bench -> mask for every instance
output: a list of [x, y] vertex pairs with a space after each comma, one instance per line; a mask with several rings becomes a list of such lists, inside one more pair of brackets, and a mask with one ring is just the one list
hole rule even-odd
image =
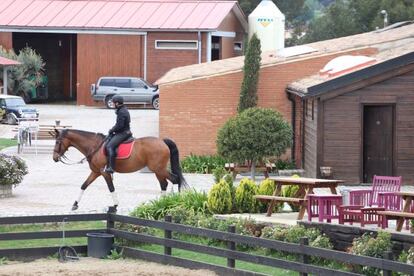
[[285, 197], [281, 196], [265, 195], [255, 195], [254, 198], [261, 201], [269, 201], [268, 208], [266, 216], [270, 217], [272, 215], [274, 206], [279, 202], [286, 202], [297, 203], [301, 206], [305, 206], [307, 202], [307, 199], [301, 198]]
[[[414, 219], [414, 213], [409, 212], [395, 211], [378, 211], [377, 214], [383, 216], [382, 223], [382, 227], [383, 229], [387, 227], [389, 218], [390, 219], [401, 219], [403, 220]], [[401, 226], [400, 227], [397, 223], [397, 229], [396, 229], [399, 233], [402, 229], [402, 224], [400, 223]]]
[[[68, 125], [58, 125], [60, 126], [52, 125], [39, 125], [36, 138], [39, 140], [54, 140], [55, 138], [55, 134], [54, 136], [55, 130], [55, 129], [60, 130], [70, 128], [72, 127]], [[11, 131], [18, 132], [18, 126]]]
[[[247, 164], [227, 163], [225, 165], [225, 169], [232, 174], [234, 180], [236, 178], [237, 174], [242, 173], [251, 172], [251, 165], [246, 163]], [[273, 163], [267, 163], [265, 164], [261, 164], [256, 166], [255, 169], [256, 172], [260, 172], [264, 174], [265, 178], [269, 178], [269, 173], [275, 168], [275, 164]]]

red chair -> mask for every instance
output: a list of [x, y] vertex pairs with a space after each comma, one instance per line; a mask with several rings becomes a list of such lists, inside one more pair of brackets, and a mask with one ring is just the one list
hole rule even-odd
[[329, 224], [332, 219], [339, 218], [338, 207], [342, 205], [342, 195], [329, 195], [311, 194], [307, 196], [308, 204], [307, 202], [308, 221], [311, 221], [313, 217], [318, 217], [319, 222], [323, 222], [325, 218]]
[[392, 210], [401, 210], [401, 199], [394, 195], [393, 192], [400, 191], [402, 181], [402, 177], [384, 176], [380, 176], [374, 175], [372, 188], [370, 189], [351, 190], [349, 195], [350, 205], [340, 206], [339, 211], [339, 223], [343, 224], [350, 221], [351, 226], [353, 222], [360, 222], [362, 227], [368, 224], [376, 224], [381, 227], [382, 221], [382, 217], [377, 214], [377, 211]]

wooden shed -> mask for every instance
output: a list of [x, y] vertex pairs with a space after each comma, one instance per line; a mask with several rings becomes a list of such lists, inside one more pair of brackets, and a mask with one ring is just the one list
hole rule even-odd
[[414, 182], [414, 54], [413, 39], [409, 38], [396, 43], [384, 45], [376, 55], [359, 59], [350, 57], [342, 58], [349, 61], [332, 67], [326, 72], [311, 76], [292, 83], [287, 87], [287, 91], [290, 96], [300, 100], [302, 109], [300, 121], [301, 129], [302, 165], [306, 172], [307, 176], [315, 177], [320, 176], [320, 166], [333, 167], [334, 178], [343, 179], [350, 183], [371, 183], [373, 174], [382, 175], [401, 175], [405, 184]]

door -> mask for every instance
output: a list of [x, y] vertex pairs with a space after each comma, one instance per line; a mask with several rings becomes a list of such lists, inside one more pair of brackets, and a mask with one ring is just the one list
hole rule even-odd
[[138, 79], [131, 79], [131, 101], [134, 102], [151, 102], [152, 96], [151, 91], [152, 91], [142, 80]]
[[393, 168], [394, 130], [394, 105], [377, 105], [375, 106], [364, 106], [363, 123], [363, 181], [366, 183], [371, 183], [374, 174], [389, 176], [393, 175]]

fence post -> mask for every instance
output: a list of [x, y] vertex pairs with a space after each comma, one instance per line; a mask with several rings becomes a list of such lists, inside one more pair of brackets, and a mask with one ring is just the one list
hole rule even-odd
[[[301, 254], [298, 260], [304, 264], [308, 264], [309, 262], [309, 256], [304, 254]], [[301, 238], [300, 239], [300, 246], [308, 246], [309, 244], [309, 239], [307, 237], [303, 237]], [[302, 276], [308, 276], [308, 274], [306, 273], [300, 272], [299, 275]], [[302, 253], [304, 250], [305, 249], [302, 249]]]
[[115, 208], [111, 206], [111, 207], [108, 208], [107, 217], [107, 231], [109, 234], [109, 229], [112, 228], [114, 228], [114, 221], [111, 220], [109, 215], [112, 213], [113, 213], [117, 210], [113, 209]]
[[[389, 260], [393, 260], [393, 253], [390, 251], [386, 251], [383, 256], [384, 259]], [[384, 269], [383, 272], [383, 276], [392, 276], [392, 272], [393, 271], [389, 270]]]
[[[227, 258], [227, 267], [231, 268], [235, 268], [235, 259], [229, 258]], [[231, 241], [227, 241], [227, 249], [231, 250], [235, 250], [236, 248], [236, 243]], [[229, 225], [228, 228], [228, 232], [233, 233], [235, 233], [236, 228], [235, 225]]]
[[[164, 238], [167, 239], [171, 239], [172, 237], [172, 231], [168, 230], [164, 230]], [[170, 255], [172, 254], [172, 250], [171, 247], [164, 246], [164, 254], [166, 255]], [[172, 216], [170, 215], [166, 215], [165, 218], [165, 222], [172, 222]]]

